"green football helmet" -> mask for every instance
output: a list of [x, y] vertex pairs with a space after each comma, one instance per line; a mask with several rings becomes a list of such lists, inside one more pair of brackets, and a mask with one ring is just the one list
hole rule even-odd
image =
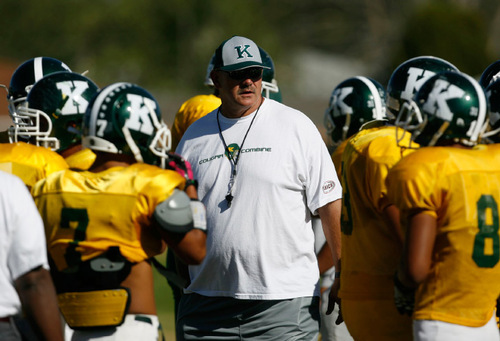
[[262, 83], [262, 95], [267, 98], [275, 100], [282, 103], [282, 98], [280, 90], [278, 86], [277, 80], [275, 78], [275, 68], [273, 60], [270, 56], [266, 51], [259, 47], [260, 52], [261, 56], [262, 62], [265, 66], [269, 67], [268, 69], [264, 68], [263, 70]]
[[387, 101], [388, 115], [392, 120], [398, 115], [403, 103], [412, 100], [414, 95], [425, 81], [437, 73], [445, 71], [454, 71], [458, 72], [457, 68], [446, 60], [432, 56], [418, 56], [410, 59], [404, 62], [395, 69], [390, 78], [387, 87]]
[[48, 57], [35, 57], [24, 62], [15, 70], [11, 78], [7, 97], [9, 108], [9, 113], [14, 121], [13, 114], [19, 105], [25, 105], [28, 93], [35, 83], [45, 76], [55, 72], [71, 72], [70, 68], [62, 62], [54, 58]]
[[485, 93], [479, 83], [471, 77], [463, 73], [450, 71], [446, 71], [433, 76], [424, 83], [416, 94], [414, 100], [404, 104], [396, 120], [396, 125], [412, 133], [412, 140], [422, 146], [446, 145], [452, 143], [459, 143], [469, 147], [477, 144], [487, 126], [488, 116], [488, 107]]
[[488, 130], [483, 136], [486, 143], [500, 143], [500, 79], [496, 79], [498, 80], [493, 81], [487, 86], [485, 90], [488, 103], [489, 107], [489, 125]]
[[386, 94], [385, 90], [381, 84], [373, 79], [361, 76], [357, 76], [345, 80], [338, 84], [333, 90], [329, 101], [329, 105], [324, 114], [324, 125], [327, 131], [330, 144], [335, 147], [349, 137], [358, 131], [362, 125], [369, 121], [386, 119], [386, 109], [385, 104], [386, 98]]
[[215, 52], [212, 56], [210, 61], [207, 67], [206, 74], [205, 78], [204, 85], [209, 87], [212, 88], [214, 87], [214, 84], [211, 78], [211, 71], [213, 70], [214, 66], [215, 56]]
[[60, 152], [73, 145], [81, 142], [81, 127], [85, 111], [89, 102], [98, 90], [97, 85], [85, 76], [71, 72], [55, 72], [44, 77], [34, 84], [27, 97], [27, 106], [18, 106], [16, 111], [12, 113], [14, 124], [9, 130], [9, 136], [12, 142], [24, 141], [48, 148]]
[[159, 166], [163, 168], [168, 157], [167, 153], [171, 147], [171, 140], [170, 131], [162, 119], [158, 103], [149, 92], [135, 84], [120, 82], [105, 87], [96, 95], [89, 105], [84, 117], [82, 142], [83, 146], [97, 151], [133, 156], [137, 162], [141, 162]]
[[500, 79], [500, 60], [498, 60], [489, 65], [483, 72], [480, 77], [479, 82], [481, 86], [486, 89], [488, 85], [499, 79]]

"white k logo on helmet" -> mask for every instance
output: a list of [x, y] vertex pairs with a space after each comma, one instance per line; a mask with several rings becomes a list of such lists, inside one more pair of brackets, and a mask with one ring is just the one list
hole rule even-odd
[[86, 109], [88, 105], [88, 101], [81, 95], [89, 88], [89, 84], [87, 82], [79, 80], [69, 81], [58, 82], [56, 85], [58, 89], [62, 92], [63, 96], [68, 97], [62, 109], [61, 110], [61, 114], [64, 115], [79, 113], [84, 114]]
[[407, 72], [408, 72], [408, 77], [404, 91], [401, 92], [401, 99], [409, 101], [412, 100], [414, 93], [417, 92], [425, 81], [436, 73], [431, 71], [425, 70], [420, 68], [410, 67]]
[[354, 88], [352, 87], [344, 87], [342, 88], [337, 88], [334, 92], [333, 91], [331, 103], [336, 103], [334, 113], [333, 111], [334, 116], [341, 116], [344, 114], [353, 114], [353, 108], [345, 103], [344, 100], [347, 96], [353, 92]]
[[423, 104], [423, 110], [431, 113], [435, 112], [437, 117], [447, 121], [451, 121], [453, 117], [453, 114], [448, 106], [447, 101], [454, 98], [461, 98], [465, 94], [464, 90], [455, 85], [451, 84], [447, 80], [438, 79], [434, 84], [433, 90], [429, 93], [427, 101]]
[[150, 99], [139, 95], [133, 94], [127, 94], [127, 98], [130, 103], [131, 110], [130, 111], [130, 118], [126, 121], [125, 126], [126, 128], [146, 134], [151, 136], [154, 132], [151, 115], [152, 113], [150, 109], [156, 109], [156, 103]]

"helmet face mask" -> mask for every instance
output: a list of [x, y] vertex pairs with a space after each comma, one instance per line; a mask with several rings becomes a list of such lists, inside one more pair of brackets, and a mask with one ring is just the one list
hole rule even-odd
[[[418, 135], [425, 127], [427, 123], [427, 117], [422, 115], [420, 109], [415, 101], [411, 100], [403, 103], [399, 113], [396, 118], [394, 124], [398, 127], [402, 127], [403, 131], [401, 133], [399, 129], [396, 130], [396, 139], [398, 146], [401, 146], [400, 143], [403, 139], [407, 131], [408, 132], [412, 132], [412, 140], [414, 140]], [[410, 144], [407, 148], [413, 148]]]
[[404, 102], [412, 100], [414, 95], [426, 81], [437, 73], [448, 71], [453, 71], [458, 72], [457, 68], [446, 60], [432, 56], [418, 56], [410, 59], [404, 62], [395, 69], [391, 76], [387, 86], [387, 101], [388, 115], [392, 120], [397, 116], [402, 108]]
[[412, 140], [423, 146], [443, 145], [457, 143], [467, 146], [472, 146], [477, 144], [486, 126], [487, 118], [487, 103], [483, 89], [474, 79], [467, 75], [455, 72], [442, 72], [428, 79], [416, 94], [413, 102], [404, 106], [400, 112], [395, 124], [412, 133]]
[[38, 146], [42, 146], [54, 150], [58, 150], [60, 147], [60, 141], [55, 137], [51, 137], [52, 127], [52, 122], [49, 116], [44, 111], [30, 108], [24, 105], [18, 107], [15, 115], [16, 119], [13, 126], [9, 127], [9, 136], [12, 142], [20, 142], [20, 141], [32, 143]]
[[263, 80], [262, 83], [262, 95], [267, 98], [273, 99], [277, 99], [272, 97], [275, 96], [273, 95], [280, 93], [280, 90], [275, 79], [274, 79], [270, 82], [268, 82]]
[[96, 151], [128, 155], [133, 156], [136, 161], [164, 167], [171, 147], [171, 140], [170, 131], [162, 119], [158, 104], [150, 93], [136, 85], [129, 83], [115, 83], [101, 90], [88, 107], [85, 115], [82, 142], [84, 146]]
[[9, 138], [15, 142], [22, 140], [57, 151], [65, 150], [72, 145], [80, 143], [81, 139], [80, 132], [84, 114], [89, 102], [98, 90], [97, 86], [89, 79], [79, 74], [71, 72], [55, 72], [44, 77], [32, 87], [26, 101], [26, 105], [19, 105], [13, 115], [13, 126], [9, 131]]
[[385, 90], [381, 84], [374, 80], [366, 77], [358, 76], [343, 80], [332, 92], [329, 102], [329, 106], [325, 111], [323, 123], [327, 131], [329, 142], [334, 148], [346, 139], [358, 131], [362, 125], [370, 121], [377, 120], [381, 120], [386, 118], [386, 110], [385, 103], [386, 95]]
[[215, 54], [215, 52], [212, 56], [210, 61], [207, 67], [206, 74], [205, 78], [204, 85], [208, 87], [213, 88], [214, 86], [213, 80], [211, 78], [211, 73], [214, 68]]
[[282, 102], [281, 92], [280, 91], [277, 80], [275, 78], [275, 68], [274, 63], [272, 59], [268, 53], [263, 49], [259, 47], [259, 50], [261, 55], [262, 63], [270, 69], [263, 69], [262, 82], [262, 95], [267, 98], [275, 100], [279, 102]]
[[410, 99], [410, 101], [403, 103], [402, 107], [395, 121], [395, 125], [400, 126], [404, 126], [406, 130], [411, 132], [423, 129], [426, 123], [425, 117], [423, 117], [421, 112], [416, 102]]
[[56, 72], [71, 72], [71, 69], [64, 63], [54, 58], [46, 57], [36, 57], [22, 63], [14, 72], [11, 78], [7, 96], [9, 112], [12, 118], [18, 107], [26, 104], [28, 94], [36, 82], [43, 78], [43, 77]]

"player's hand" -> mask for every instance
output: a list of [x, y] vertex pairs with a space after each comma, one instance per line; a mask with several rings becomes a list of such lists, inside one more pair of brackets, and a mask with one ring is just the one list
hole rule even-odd
[[338, 297], [338, 292], [340, 288], [340, 279], [336, 277], [329, 293], [328, 304], [327, 311], [326, 309], [326, 314], [328, 315], [332, 313], [336, 304], [337, 304], [339, 308], [338, 312], [338, 316], [335, 322], [336, 326], [340, 324], [344, 321], [343, 318], [341, 310], [341, 300], [339, 296]]
[[169, 157], [167, 161], [167, 168], [175, 171], [181, 175], [186, 179], [186, 187], [192, 184], [196, 186], [196, 179], [195, 181], [190, 163], [186, 160], [179, 154], [169, 152], [168, 155]]
[[406, 286], [399, 280], [397, 272], [394, 276], [394, 298], [396, 307], [401, 315], [406, 314], [410, 316], [412, 315], [414, 309], [415, 295], [415, 289]]

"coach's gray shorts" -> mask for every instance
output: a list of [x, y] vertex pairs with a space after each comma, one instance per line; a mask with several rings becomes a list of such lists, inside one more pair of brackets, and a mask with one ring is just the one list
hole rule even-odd
[[319, 313], [319, 297], [305, 297], [283, 300], [244, 300], [222, 297], [209, 297], [196, 294], [185, 294], [181, 298], [176, 326], [177, 340], [216, 340], [220, 341], [233, 340], [266, 340], [285, 341], [299, 340], [310, 341], [318, 339], [320, 318]]

